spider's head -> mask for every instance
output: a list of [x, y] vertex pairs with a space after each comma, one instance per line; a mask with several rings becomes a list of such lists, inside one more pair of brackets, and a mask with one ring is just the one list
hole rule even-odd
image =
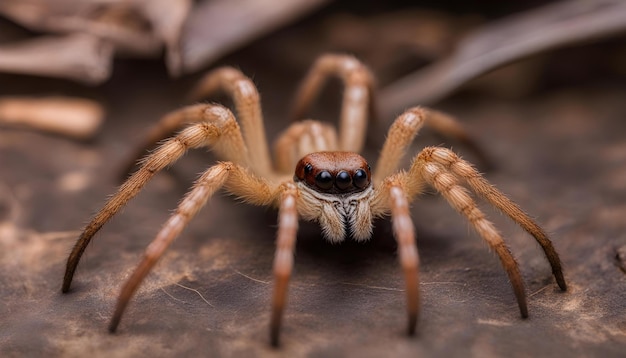
[[350, 152], [317, 152], [306, 155], [297, 164], [294, 177], [294, 181], [303, 183], [313, 190], [324, 194], [343, 195], [366, 190], [371, 184], [371, 170], [366, 160], [358, 154]]
[[372, 228], [372, 218], [370, 206], [370, 201], [373, 191], [371, 179], [371, 170], [366, 160], [358, 154], [350, 152], [317, 152], [306, 155], [297, 163], [294, 179], [300, 190], [299, 212], [305, 219], [318, 221], [322, 227], [326, 238], [333, 242], [341, 242], [349, 231], [356, 240], [366, 240], [371, 236]]

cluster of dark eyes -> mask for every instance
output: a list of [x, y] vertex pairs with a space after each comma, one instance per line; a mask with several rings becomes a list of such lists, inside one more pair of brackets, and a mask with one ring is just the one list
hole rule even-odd
[[[353, 188], [364, 189], [369, 185], [369, 179], [366, 171], [362, 169], [357, 169], [352, 175], [348, 172], [344, 170], [338, 172], [334, 177], [329, 171], [323, 170], [318, 173], [315, 177], [315, 185], [322, 190], [329, 190], [334, 186], [341, 191], [345, 191]], [[304, 169], [306, 174], [310, 174], [313, 170], [313, 166], [311, 164], [307, 164]]]

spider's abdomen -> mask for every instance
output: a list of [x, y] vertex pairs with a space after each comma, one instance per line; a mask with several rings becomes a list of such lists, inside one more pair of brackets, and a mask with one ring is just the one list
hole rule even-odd
[[365, 159], [357, 153], [349, 152], [315, 152], [307, 155], [300, 160], [296, 166], [294, 181], [299, 182], [303, 182], [312, 189], [322, 193], [335, 194], [347, 194], [362, 191], [369, 187], [371, 183], [371, 171], [370, 167]]

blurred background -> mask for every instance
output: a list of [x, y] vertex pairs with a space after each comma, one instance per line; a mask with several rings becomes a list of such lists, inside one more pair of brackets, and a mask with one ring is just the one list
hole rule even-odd
[[[0, 333], [0, 351], [11, 356], [31, 355], [74, 356], [92, 352], [118, 355], [288, 355], [325, 356], [352, 355], [540, 356], [587, 355], [620, 356], [626, 348], [626, 223], [626, 145], [624, 141], [626, 102], [626, 2], [618, 0], [574, 1], [457, 1], [203, 0], [0, 0]], [[411, 149], [415, 154], [425, 145], [450, 146], [485, 172], [486, 176], [536, 218], [549, 232], [563, 260], [570, 290], [561, 294], [539, 249], [526, 234], [500, 215], [485, 208], [506, 237], [526, 279], [531, 319], [520, 320], [504, 271], [469, 227], [438, 195], [427, 195], [413, 205], [421, 259], [423, 304], [418, 337], [405, 337], [403, 281], [396, 262], [396, 246], [387, 220], [378, 221], [372, 242], [331, 246], [321, 240], [318, 227], [302, 223], [281, 351], [270, 350], [267, 337], [276, 212], [241, 205], [224, 195], [217, 195], [172, 247], [133, 300], [116, 336], [105, 331], [120, 284], [133, 268], [143, 250], [196, 177], [216, 159], [202, 150], [190, 153], [166, 173], [159, 174], [133, 202], [99, 234], [80, 265], [71, 294], [59, 294], [64, 261], [81, 228], [119, 183], [120, 170], [148, 130], [161, 116], [185, 105], [188, 92], [205, 72], [220, 65], [234, 66], [253, 79], [261, 94], [268, 139], [273, 140], [289, 123], [290, 98], [315, 58], [329, 52], [353, 54], [371, 69], [377, 80], [377, 113], [371, 124], [365, 156], [374, 161], [389, 123], [406, 108], [422, 104], [457, 116], [486, 153], [490, 163], [483, 163], [474, 151], [424, 129]], [[308, 115], [333, 123], [337, 121], [342, 90], [340, 81], [331, 81]], [[224, 97], [206, 99], [230, 105]]]

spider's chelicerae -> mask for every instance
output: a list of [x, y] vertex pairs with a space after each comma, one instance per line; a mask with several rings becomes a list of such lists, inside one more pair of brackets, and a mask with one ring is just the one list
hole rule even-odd
[[418, 272], [418, 254], [408, 204], [428, 185], [434, 187], [473, 227], [499, 257], [512, 285], [523, 318], [528, 316], [524, 286], [517, 263], [493, 224], [487, 220], [463, 184], [507, 215], [535, 238], [543, 249], [560, 289], [567, 290], [559, 257], [544, 231], [514, 203], [489, 183], [468, 163], [449, 150], [441, 147], [427, 147], [417, 154], [408, 170], [398, 170], [399, 163], [420, 128], [426, 124], [444, 133], [461, 138], [466, 136], [458, 123], [444, 114], [422, 108], [412, 108], [400, 115], [391, 125], [377, 163], [372, 170], [364, 158], [357, 153], [363, 148], [368, 115], [373, 106], [373, 79], [368, 69], [352, 56], [326, 55], [318, 59], [303, 82], [295, 99], [294, 116], [299, 118], [310, 105], [329, 76], [337, 76], [345, 83], [345, 89], [338, 133], [331, 125], [311, 120], [293, 123], [278, 139], [274, 148], [274, 162], [271, 161], [263, 127], [259, 95], [251, 80], [235, 69], [227, 67], [213, 70], [198, 85], [194, 94], [202, 97], [221, 90], [233, 98], [239, 122], [227, 108], [212, 104], [199, 104], [186, 107], [165, 116], [151, 132], [144, 146], [150, 146], [184, 126], [180, 132], [163, 143], [142, 161], [140, 167], [118, 190], [85, 228], [68, 259], [62, 290], [67, 292], [82, 254], [96, 232], [136, 194], [158, 172], [175, 161], [191, 148], [210, 147], [221, 160], [203, 173], [146, 250], [143, 259], [123, 287], [109, 329], [115, 330], [131, 297], [147, 274], [172, 242], [213, 194], [221, 188], [250, 204], [278, 207], [278, 229], [273, 270], [275, 276], [270, 327], [271, 343], [277, 346], [282, 315], [286, 301], [287, 287], [293, 265], [293, 256], [299, 218], [319, 222], [326, 240], [341, 243], [349, 234], [357, 241], [368, 240], [372, 233], [372, 222], [375, 217], [391, 216], [394, 236], [397, 241], [399, 260], [405, 276], [409, 334], [414, 334], [419, 309]]

